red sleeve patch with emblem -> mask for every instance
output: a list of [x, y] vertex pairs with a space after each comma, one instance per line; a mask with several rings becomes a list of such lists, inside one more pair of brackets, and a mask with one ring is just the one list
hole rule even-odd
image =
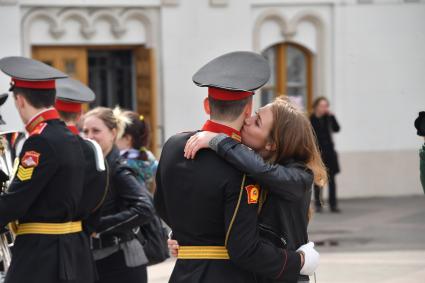
[[25, 168], [36, 167], [39, 163], [39, 159], [40, 153], [39, 153], [35, 151], [26, 151], [24, 155], [21, 160], [21, 165]]
[[249, 185], [245, 187], [245, 188], [247, 192], [247, 198], [248, 204], [257, 204], [259, 199], [260, 192], [258, 187], [253, 185]]

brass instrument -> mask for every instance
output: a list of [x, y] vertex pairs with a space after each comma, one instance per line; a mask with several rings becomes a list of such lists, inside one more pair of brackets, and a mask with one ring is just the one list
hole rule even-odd
[[[15, 159], [16, 153], [15, 146], [11, 146], [11, 144], [15, 145], [19, 140], [23, 140], [25, 134], [17, 132], [4, 132], [0, 134], [0, 180], [1, 190], [0, 195], [6, 192], [13, 178], [14, 174], [14, 167], [13, 160]], [[0, 274], [0, 282], [3, 282], [5, 274], [10, 265], [11, 261], [11, 253], [10, 248], [13, 244], [14, 238], [13, 234], [8, 230], [6, 228], [0, 227], [0, 259], [3, 266], [2, 270], [2, 274]]]

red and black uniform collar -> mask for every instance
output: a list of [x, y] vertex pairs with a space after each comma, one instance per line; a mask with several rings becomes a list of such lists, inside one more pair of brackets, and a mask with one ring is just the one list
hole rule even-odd
[[79, 131], [78, 127], [74, 125], [67, 125], [67, 127], [73, 134], [78, 135], [79, 135], [80, 132]]
[[202, 130], [203, 131], [208, 131], [216, 133], [223, 133], [227, 135], [235, 140], [239, 142], [241, 142], [241, 135], [240, 131], [238, 131], [232, 128], [225, 125], [214, 122], [210, 120], [206, 120], [208, 121], [203, 125]]
[[43, 111], [39, 113], [35, 116], [27, 123], [25, 127], [28, 133], [29, 132], [30, 133], [40, 124], [47, 121], [56, 119], [60, 119], [59, 115], [56, 109], [52, 108]]

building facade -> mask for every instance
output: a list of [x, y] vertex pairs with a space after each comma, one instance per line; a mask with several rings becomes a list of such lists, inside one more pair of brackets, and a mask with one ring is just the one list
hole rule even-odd
[[[252, 50], [263, 54], [269, 61], [273, 71], [272, 79], [254, 98], [257, 107], [269, 102], [277, 95], [288, 95], [310, 112], [313, 98], [324, 95], [331, 101], [331, 107], [342, 127], [342, 131], [334, 136], [339, 155], [342, 171], [337, 179], [340, 197], [396, 196], [421, 193], [418, 166], [418, 149], [422, 141], [415, 134], [413, 122], [418, 112], [425, 109], [425, 0], [89, 0], [0, 0], [0, 56], [22, 55], [39, 59], [60, 69], [88, 84], [96, 91], [97, 99], [92, 105], [112, 106], [117, 104], [139, 111], [152, 123], [154, 132], [153, 144], [159, 154], [163, 141], [174, 133], [200, 128], [206, 118], [201, 104], [207, 89], [195, 87], [191, 79], [193, 73], [207, 61], [224, 53], [237, 50]], [[22, 128], [11, 100], [0, 110], [7, 123], [3, 130]], [[10, 81], [1, 73], [0, 85], [5, 92]]]

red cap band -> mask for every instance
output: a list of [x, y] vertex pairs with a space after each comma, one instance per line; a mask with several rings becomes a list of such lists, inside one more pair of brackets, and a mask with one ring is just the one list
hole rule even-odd
[[82, 105], [81, 103], [71, 102], [64, 101], [57, 99], [55, 104], [55, 108], [60, 111], [67, 112], [76, 113], [80, 113], [82, 110]]
[[13, 83], [14, 81], [14, 86], [16, 87], [32, 89], [55, 89], [55, 80], [37, 81], [29, 81], [21, 80], [14, 78], [12, 78]]
[[231, 101], [241, 100], [253, 95], [253, 92], [243, 91], [237, 91], [221, 89], [222, 88], [209, 87], [208, 90], [208, 95], [214, 99], [218, 100]]

